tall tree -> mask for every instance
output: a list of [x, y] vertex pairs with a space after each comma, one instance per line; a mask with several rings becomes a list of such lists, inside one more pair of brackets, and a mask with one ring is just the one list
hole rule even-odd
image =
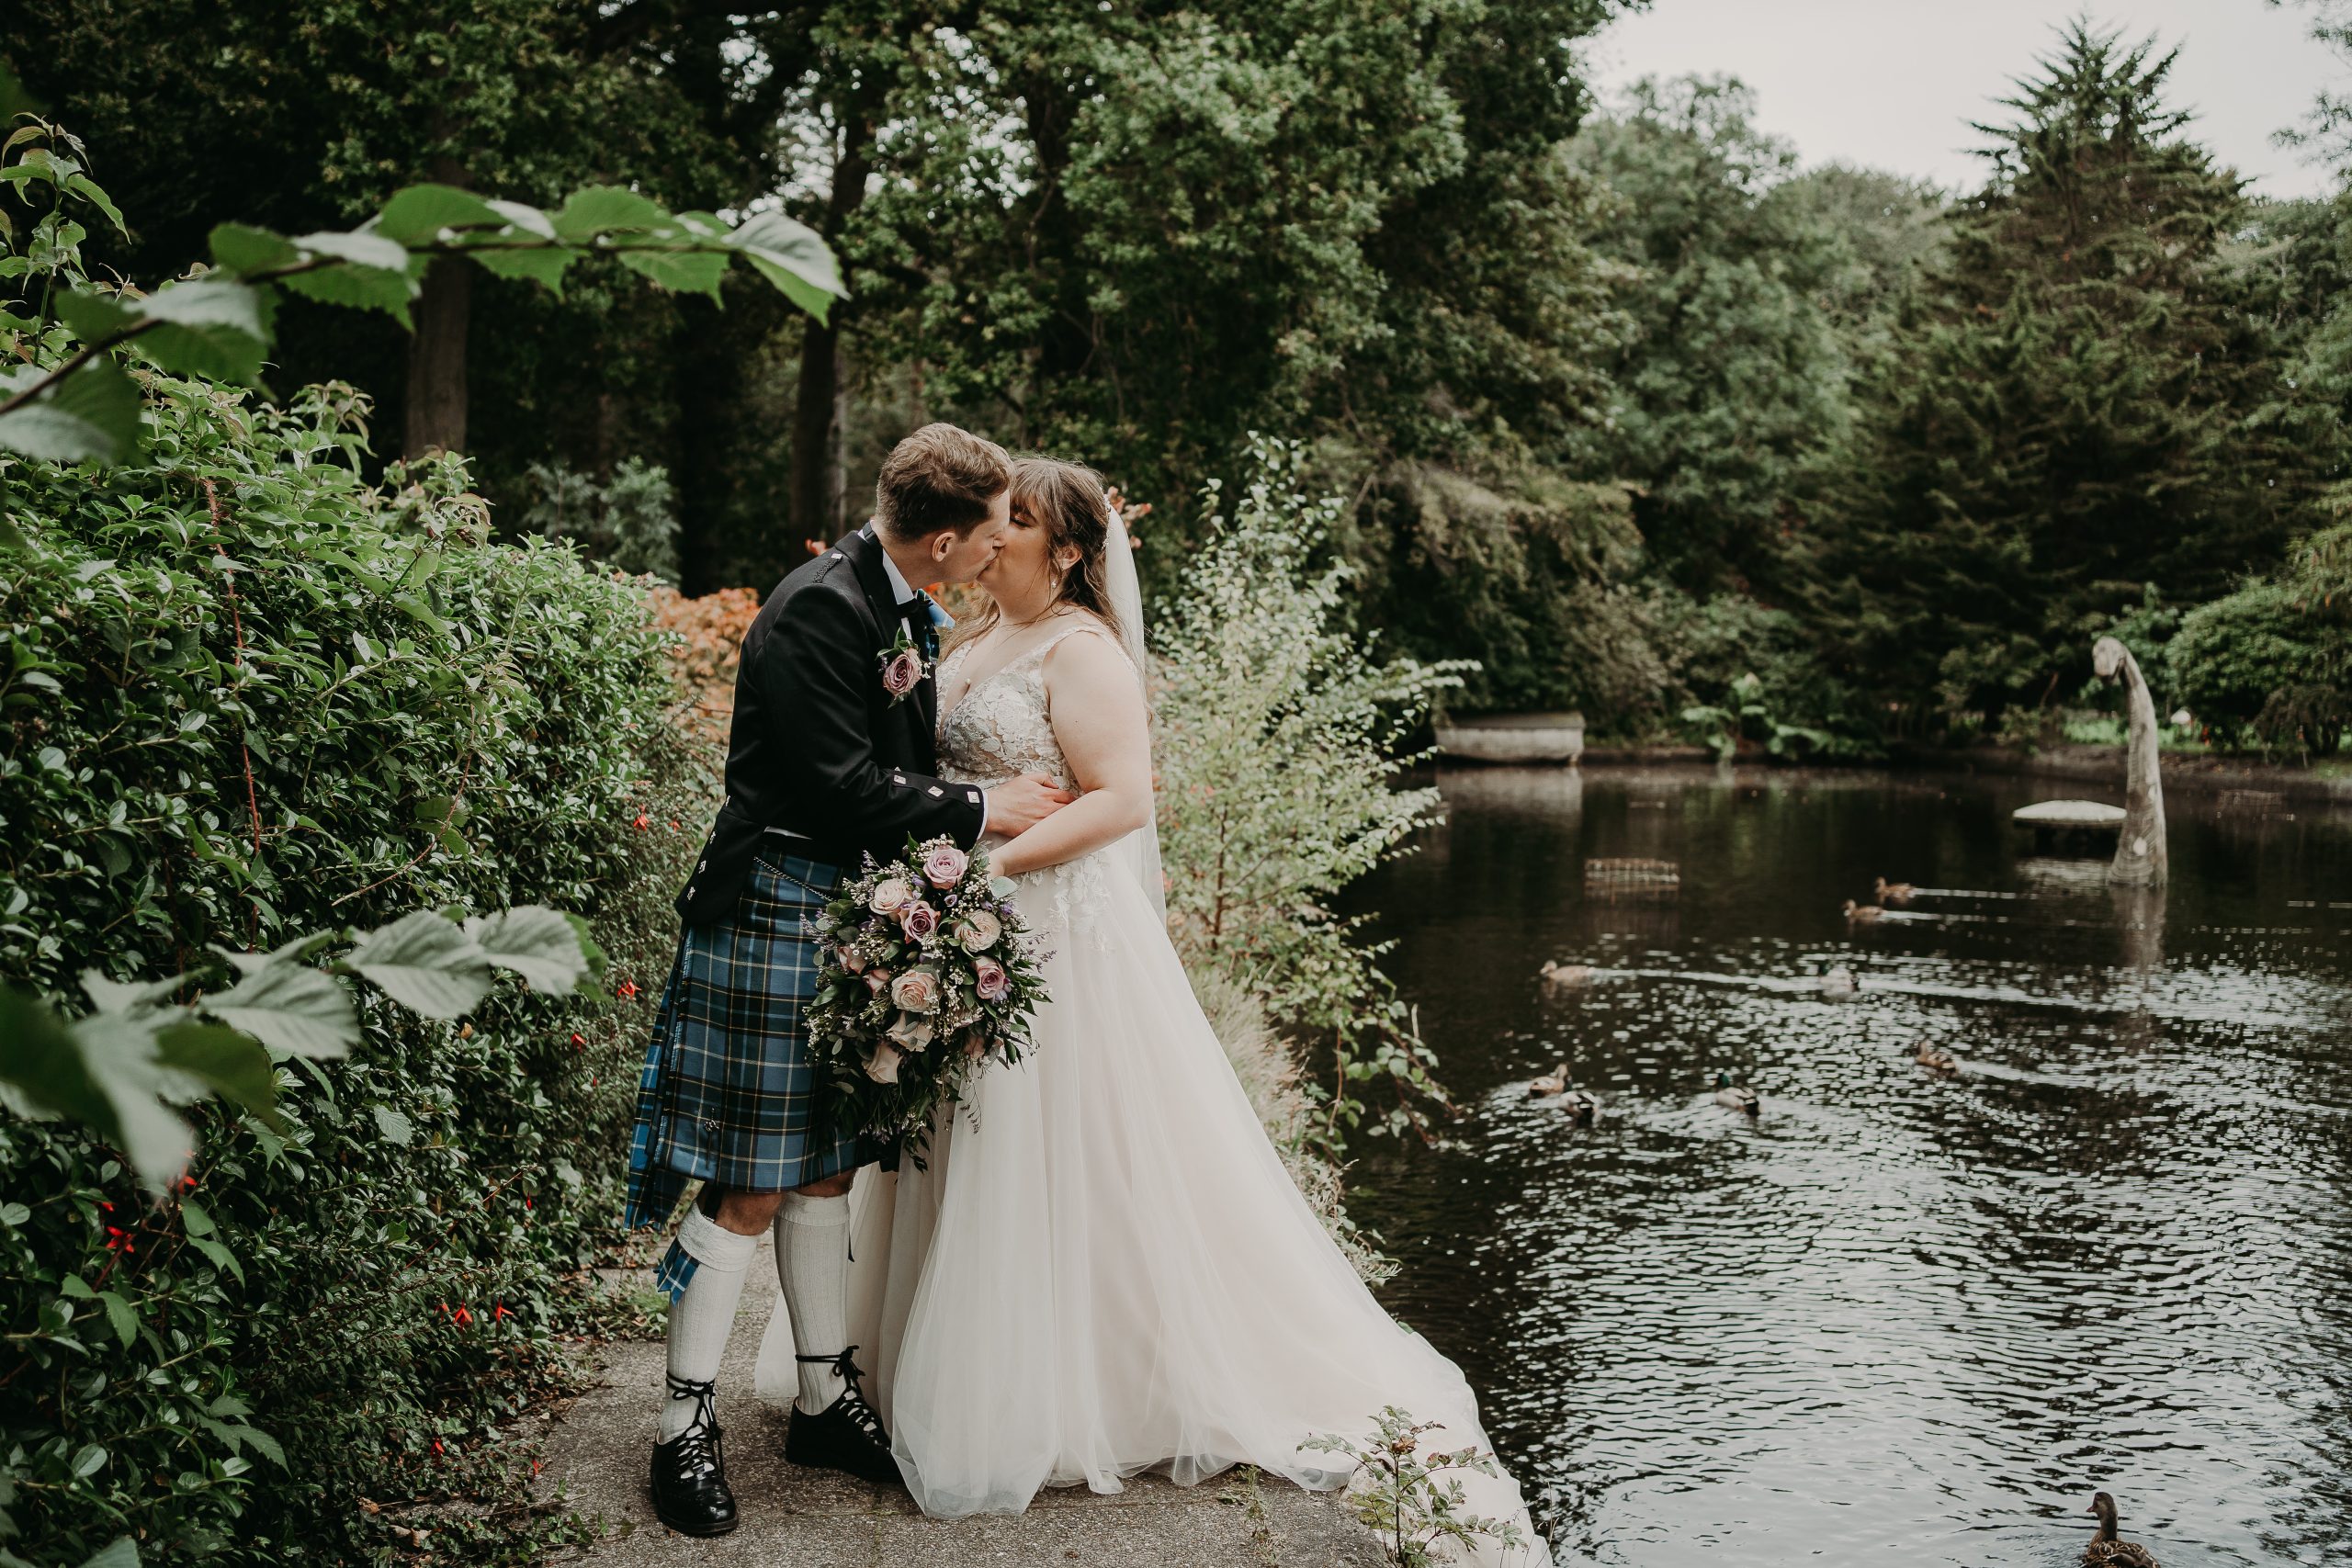
[[1953, 212], [1951, 244], [1905, 327], [1898, 361], [1867, 401], [1878, 413], [1814, 543], [1819, 623], [1840, 661], [1912, 712], [1994, 715], [2018, 698], [2038, 698], [2084, 669], [2092, 637], [2154, 591], [2169, 601], [2212, 597], [2237, 573], [2269, 562], [2312, 488], [2302, 460], [2261, 415], [2276, 389], [2275, 344], [2227, 243], [2247, 214], [2239, 179], [2185, 134], [2191, 117], [2165, 102], [2173, 55], [2074, 23], [2007, 106], [2016, 118], [1986, 127], [1991, 180]]

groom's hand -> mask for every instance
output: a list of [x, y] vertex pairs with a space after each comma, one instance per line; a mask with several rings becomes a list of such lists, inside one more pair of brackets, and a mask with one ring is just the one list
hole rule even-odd
[[1027, 773], [986, 791], [987, 829], [991, 833], [1013, 839], [1077, 798], [1042, 775]]

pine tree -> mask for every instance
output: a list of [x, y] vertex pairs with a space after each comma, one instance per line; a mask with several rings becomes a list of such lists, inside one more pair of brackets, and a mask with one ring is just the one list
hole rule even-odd
[[2214, 597], [2244, 571], [2271, 564], [2311, 490], [2296, 456], [2262, 412], [2278, 386], [2277, 355], [2226, 244], [2248, 212], [2240, 179], [2186, 135], [2192, 116], [2165, 102], [2174, 56], [2149, 41], [2130, 47], [2077, 21], [2006, 106], [2013, 120], [1976, 128], [1990, 137], [1991, 180], [1952, 213], [1951, 243], [1901, 329], [1893, 370], [1867, 405], [1879, 411], [1815, 541], [1815, 608], [1841, 660], [1895, 702], [1984, 716], [2078, 684], [2093, 638], [2153, 589], [2171, 603]]

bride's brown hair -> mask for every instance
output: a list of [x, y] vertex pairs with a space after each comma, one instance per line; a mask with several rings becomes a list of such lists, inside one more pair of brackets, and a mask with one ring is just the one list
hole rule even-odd
[[[1048, 562], [1069, 547], [1079, 549], [1080, 558], [1060, 577], [1053, 610], [1069, 604], [1099, 616], [1118, 637], [1126, 633], [1113, 607], [1105, 576], [1110, 507], [1101, 476], [1082, 465], [1031, 455], [1013, 459], [1010, 500], [1010, 511], [1016, 517], [1046, 531]], [[1000, 607], [993, 601], [956, 628], [953, 642], [966, 642], [985, 634], [1001, 618]]]

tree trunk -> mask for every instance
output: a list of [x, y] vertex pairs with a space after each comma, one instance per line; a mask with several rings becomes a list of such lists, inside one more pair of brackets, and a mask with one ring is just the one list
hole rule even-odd
[[453, 258], [443, 258], [431, 263], [413, 310], [414, 329], [409, 350], [403, 453], [413, 460], [436, 450], [463, 451], [466, 443], [468, 411], [467, 356], [472, 281], [471, 265]]
[[[789, 519], [797, 536], [829, 544], [848, 524], [841, 446], [842, 418], [842, 334], [847, 302], [836, 300], [825, 323], [810, 316], [805, 323], [792, 434]], [[827, 242], [836, 242], [850, 218], [863, 202], [871, 168], [872, 115], [866, 104], [842, 104], [842, 138], [821, 228]]]

